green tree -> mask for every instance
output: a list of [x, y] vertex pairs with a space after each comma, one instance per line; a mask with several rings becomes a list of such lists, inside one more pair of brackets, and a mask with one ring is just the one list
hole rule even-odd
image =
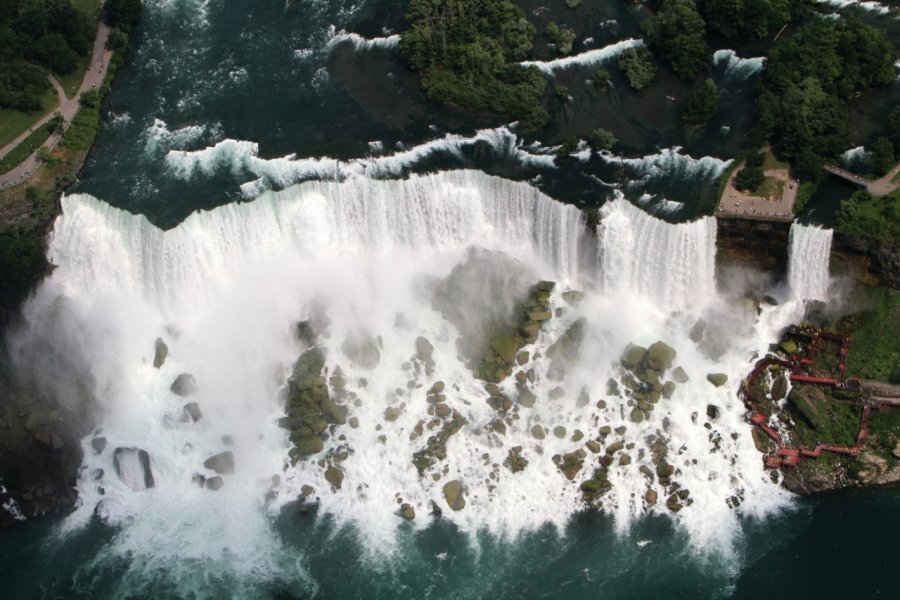
[[888, 118], [886, 135], [891, 141], [894, 146], [895, 153], [900, 154], [900, 104], [897, 104], [891, 111]]
[[711, 60], [711, 52], [705, 40], [705, 22], [697, 11], [693, 0], [664, 0], [656, 16], [642, 22], [645, 40], [650, 48], [662, 61], [668, 63], [676, 74], [684, 81], [693, 81], [708, 70]]
[[587, 140], [591, 147], [597, 150], [611, 150], [617, 141], [615, 137], [610, 131], [600, 128], [598, 128], [590, 133]]
[[565, 27], [561, 27], [555, 22], [551, 22], [547, 25], [546, 32], [547, 36], [555, 45], [560, 54], [567, 55], [571, 53], [576, 35], [573, 30]]
[[747, 166], [739, 171], [734, 178], [735, 187], [744, 191], [755, 191], [763, 182], [765, 178], [763, 171], [760, 167], [753, 167]]
[[718, 110], [719, 102], [719, 91], [715, 83], [711, 78], [706, 78], [702, 84], [689, 93], [682, 111], [682, 118], [686, 123], [694, 125], [704, 124], [714, 117]]
[[652, 56], [646, 49], [642, 48], [637, 49], [633, 48], [629, 48], [620, 54], [618, 61], [618, 66], [626, 76], [631, 87], [635, 90], [639, 91], [647, 87], [656, 76], [657, 68]]
[[598, 89], [605, 90], [610, 86], [610, 73], [605, 69], [600, 69], [595, 71], [592, 76], [592, 80], [594, 84]]
[[105, 23], [110, 26], [121, 30], [128, 33], [140, 22], [142, 7], [141, 0], [106, 0], [103, 10], [103, 18]]
[[543, 105], [547, 82], [537, 67], [526, 67], [519, 64], [531, 51], [534, 28], [526, 19], [523, 12], [508, 0], [410, 0], [407, 16], [410, 26], [401, 36], [401, 51], [412, 69], [420, 73], [422, 86], [431, 99], [477, 110], [488, 110], [511, 117], [532, 126], [542, 126], [550, 119]]
[[897, 161], [895, 156], [893, 144], [887, 137], [880, 137], [872, 144], [871, 148], [873, 164], [876, 174], [880, 176], [888, 173]]

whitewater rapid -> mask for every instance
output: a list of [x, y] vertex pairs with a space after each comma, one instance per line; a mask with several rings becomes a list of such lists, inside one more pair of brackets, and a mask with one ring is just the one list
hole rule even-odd
[[[798, 301], [758, 312], [719, 293], [715, 276], [715, 219], [708, 217], [676, 226], [654, 219], [621, 197], [603, 206], [597, 231], [588, 230], [580, 210], [557, 202], [528, 185], [469, 171], [454, 171], [393, 181], [352, 178], [342, 182], [309, 182], [191, 216], [169, 232], [87, 195], [66, 196], [47, 251], [56, 268], [24, 311], [29, 333], [17, 343], [23, 357], [35, 339], [55, 339], [60, 354], [77, 353], [91, 363], [92, 391], [101, 416], [98, 431], [83, 440], [85, 457], [78, 488], [80, 505], [66, 527], [80, 528], [95, 515], [122, 528], [108, 553], [144, 557], [133, 569], [163, 564], [190, 578], [188, 559], [228, 563], [250, 580], [278, 573], [286, 559], [271, 524], [272, 515], [312, 485], [321, 515], [331, 515], [339, 526], [352, 526], [374, 555], [393, 552], [400, 501], [415, 508], [414, 528], [429, 527], [433, 503], [462, 530], [512, 538], [550, 523], [560, 530], [582, 507], [579, 485], [597, 467], [590, 452], [580, 476], [569, 482], [552, 457], [574, 451], [608, 425], [631, 459], [609, 465], [611, 488], [602, 505], [622, 532], [644, 514], [670, 514], [698, 551], [734, 557], [743, 518], [765, 516], [788, 505], [788, 495], [765, 473], [736, 393], [740, 378], [781, 329], [802, 313]], [[529, 388], [538, 401], [507, 416], [503, 434], [496, 430], [497, 413], [457, 348], [457, 337], [467, 328], [479, 328], [488, 314], [509, 312], [527, 288], [542, 278], [558, 282], [549, 300], [554, 315], [531, 346]], [[328, 324], [319, 339], [330, 374], [339, 367], [356, 399], [345, 407], [358, 425], [334, 425], [321, 453], [291, 465], [286, 431], [277, 425], [284, 412], [284, 386], [293, 364], [306, 346], [295, 334], [296, 322], [311, 318]], [[608, 379], [623, 379], [618, 360], [629, 343], [648, 346], [659, 339], [671, 345], [689, 378], [639, 423], [631, 422], [626, 399], [609, 394]], [[415, 432], [429, 418], [424, 393], [438, 380], [445, 384], [446, 403], [468, 423], [446, 443], [446, 458], [420, 476], [411, 459], [428, 438]], [[666, 509], [666, 487], [640, 471], [649, 464], [651, 438], [664, 439], [676, 478], [692, 499], [676, 514]], [[116, 474], [112, 448], [139, 448], [149, 453], [155, 486], [139, 491]], [[547, 349], [582, 318], [584, 336], [574, 361], [555, 375]], [[231, 450], [235, 465], [218, 492], [196, 486], [194, 476], [212, 477], [206, 458]], [[420, 335], [434, 344], [434, 372], [410, 371]], [[467, 507], [457, 513], [446, 506], [441, 487], [450, 479], [463, 482]], [[355, 360], [346, 344], [359, 339], [375, 340], [377, 359]], [[169, 390], [180, 373], [192, 373], [199, 389], [187, 400]], [[529, 464], [515, 474], [502, 466], [512, 447], [520, 447]], [[340, 453], [343, 484], [336, 489], [324, 474]], [[155, 339], [167, 344], [168, 356], [160, 368], [153, 367]], [[196, 401], [203, 415], [195, 422], [184, 418], [186, 401]], [[715, 371], [729, 374], [727, 386], [715, 387], [705, 377]], [[499, 385], [508, 398], [518, 398], [517, 383], [511, 377]], [[453, 306], [463, 322], [451, 320], [434, 306]], [[90, 442], [102, 435], [107, 449], [97, 454]], [[660, 497], [655, 506], [643, 500], [649, 489]], [[585, 293], [578, 301], [562, 294], [573, 289]], [[818, 287], [794, 289], [817, 296]]]

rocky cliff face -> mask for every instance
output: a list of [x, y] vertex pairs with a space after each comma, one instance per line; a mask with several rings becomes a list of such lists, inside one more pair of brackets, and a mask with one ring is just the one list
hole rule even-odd
[[900, 289], [900, 248], [892, 248], [884, 245], [873, 239], [839, 232], [835, 232], [833, 239], [832, 252], [833, 266], [845, 272], [849, 272], [855, 276], [869, 283], [886, 285], [895, 289]]
[[726, 219], [718, 218], [717, 223], [717, 254], [716, 258], [717, 268], [739, 266], [750, 267], [780, 275], [786, 274], [788, 258], [788, 243], [790, 231], [790, 223], [758, 221], [745, 219]]
[[77, 498], [75, 490], [77, 471], [82, 459], [80, 440], [87, 431], [88, 425], [78, 412], [65, 409], [54, 400], [47, 400], [30, 385], [18, 380], [10, 373], [6, 357], [0, 353], [0, 528], [8, 527], [19, 521], [37, 516], [67, 513], [74, 505]]
[[[741, 219], [719, 219], [717, 221], [717, 269], [739, 266], [755, 268], [779, 276], [785, 275], [787, 269], [791, 223], [770, 222]], [[900, 249], [888, 247], [871, 238], [834, 232], [832, 246], [832, 271], [836, 274], [848, 274], [870, 285], [884, 285], [900, 290]]]

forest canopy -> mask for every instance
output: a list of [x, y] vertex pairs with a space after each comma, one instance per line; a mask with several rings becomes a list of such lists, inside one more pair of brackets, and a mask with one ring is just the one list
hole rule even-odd
[[527, 20], [522, 10], [507, 0], [410, 0], [407, 16], [410, 27], [401, 36], [401, 49], [411, 68], [420, 74], [423, 87], [431, 99], [475, 110], [487, 109], [537, 127], [545, 125], [549, 116], [543, 104], [547, 83], [538, 68], [517, 64], [527, 58], [532, 48], [535, 29]]
[[44, 69], [63, 75], [72, 71], [78, 66], [79, 57], [90, 52], [95, 33], [95, 23], [85, 14], [74, 7], [70, 0], [0, 0], [0, 107], [26, 111], [40, 110], [40, 96], [49, 88]]
[[825, 158], [837, 155], [848, 147], [848, 100], [858, 91], [892, 84], [895, 76], [891, 46], [883, 32], [863, 23], [857, 18], [850, 16], [839, 20], [815, 19], [801, 26], [793, 35], [779, 39], [769, 53], [764, 74], [760, 80], [760, 91], [757, 102], [759, 136], [770, 141], [778, 155], [791, 161], [799, 174], [817, 180], [821, 175], [821, 167]]

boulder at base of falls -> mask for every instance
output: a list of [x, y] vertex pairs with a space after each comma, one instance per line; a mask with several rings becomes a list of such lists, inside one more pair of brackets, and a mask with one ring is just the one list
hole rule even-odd
[[432, 362], [432, 357], [434, 348], [430, 341], [420, 335], [415, 341], [416, 357], [421, 361], [427, 364]]
[[655, 505], [658, 500], [658, 493], [652, 489], [648, 489], [645, 495], [645, 500], [648, 505]]
[[443, 494], [448, 505], [452, 510], [457, 511], [461, 510], [466, 506], [463, 489], [461, 482], [458, 480], [453, 480], [443, 485]]
[[196, 422], [201, 418], [202, 414], [198, 404], [195, 402], [190, 402], [184, 406], [183, 410], [183, 414], [181, 420], [183, 422], [191, 421]]
[[188, 396], [196, 392], [197, 388], [197, 384], [194, 376], [188, 373], [181, 373], [175, 380], [171, 386], [171, 391], [177, 395], [182, 396]]
[[331, 484], [333, 491], [341, 488], [344, 477], [344, 471], [341, 469], [332, 465], [329, 465], [324, 474], [325, 479]]
[[105, 437], [96, 437], [91, 440], [91, 445], [93, 449], [95, 454], [99, 455], [102, 454], [107, 444], [107, 441]]
[[720, 387], [726, 384], [728, 379], [727, 374], [721, 373], [711, 373], [707, 375], [707, 380], [715, 386]]
[[168, 347], [160, 337], [155, 340], [155, 348], [153, 366], [158, 369], [164, 364], [168, 354]]
[[116, 472], [120, 479], [134, 491], [139, 491], [153, 487], [155, 483], [152, 472], [149, 454], [144, 450], [137, 448], [115, 448], [113, 455], [113, 460]]
[[224, 487], [224, 479], [220, 476], [217, 475], [206, 480], [205, 483], [206, 488], [215, 491], [217, 491], [223, 487]]
[[403, 503], [400, 508], [400, 515], [406, 520], [410, 521], [415, 519], [415, 511], [413, 507], [407, 503]]
[[209, 457], [204, 463], [205, 467], [214, 471], [219, 475], [226, 474], [230, 474], [234, 472], [234, 457], [232, 451], [226, 451]]
[[785, 398], [787, 391], [787, 378], [782, 374], [777, 377], [774, 381], [771, 390], [771, 395], [773, 400], [778, 401]]
[[647, 349], [643, 347], [632, 344], [629, 344], [626, 348], [621, 358], [621, 362], [624, 367], [629, 370], [634, 370], [641, 366], [647, 353]]
[[647, 363], [649, 367], [660, 373], [664, 372], [672, 366], [677, 354], [673, 348], [661, 341], [657, 341], [648, 348], [647, 353]]
[[798, 346], [794, 341], [790, 340], [784, 340], [778, 345], [786, 354], [791, 355], [796, 354], [798, 350]]
[[674, 369], [671, 375], [673, 380], [677, 383], [682, 384], [687, 383], [690, 379], [688, 375], [684, 369], [679, 366]]

